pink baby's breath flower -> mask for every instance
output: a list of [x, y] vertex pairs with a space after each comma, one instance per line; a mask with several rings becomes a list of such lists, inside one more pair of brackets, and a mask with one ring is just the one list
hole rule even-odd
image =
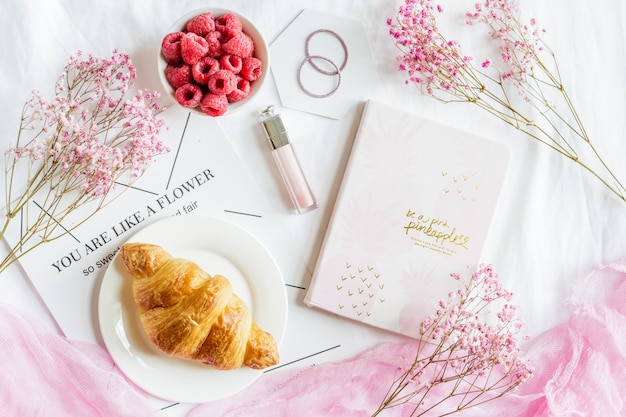
[[[164, 109], [157, 103], [158, 93], [135, 89], [136, 70], [127, 54], [116, 51], [109, 57], [85, 56], [79, 51], [71, 57], [55, 84], [55, 97], [49, 101], [42, 98], [40, 92], [34, 91], [24, 105], [17, 144], [6, 152], [6, 172], [8, 184], [17, 178], [16, 172], [23, 161], [27, 169], [26, 189], [21, 197], [10, 196], [13, 186], [8, 189], [6, 223], [22, 210], [34, 193], [44, 193], [40, 200], [46, 203], [42, 210], [48, 217], [39, 216], [35, 224], [25, 225], [27, 231], [16, 245], [21, 251], [13, 250], [0, 265], [0, 273], [23, 254], [44, 242], [68, 233], [68, 229], [61, 230], [50, 222], [59, 222], [77, 207], [94, 200], [98, 201], [93, 210], [98, 211], [106, 199], [116, 198], [109, 193], [122, 177], [129, 183], [144, 173], [156, 156], [169, 151], [158, 138], [164, 122], [156, 116]], [[33, 238], [30, 249], [25, 245]]]
[[454, 41], [447, 41], [439, 32], [436, 23], [436, 16], [442, 13], [443, 9], [440, 5], [434, 6], [430, 0], [408, 0], [400, 7], [395, 23], [392, 19], [388, 19], [389, 31], [396, 44], [403, 52], [399, 57], [399, 70], [408, 72], [409, 76], [408, 81], [417, 85], [429, 94], [438, 89], [450, 90], [465, 89], [466, 81], [462, 76], [468, 61], [468, 57], [462, 54], [458, 42]]
[[[490, 53], [494, 58], [480, 59], [474, 68], [472, 55], [463, 53], [461, 45], [440, 32], [438, 22], [444, 10], [430, 0], [405, 0], [398, 10], [394, 19], [387, 19], [390, 37], [401, 53], [396, 57], [399, 71], [406, 73], [405, 84], [417, 86], [422, 93], [443, 102], [465, 102], [474, 104], [525, 134], [559, 153], [590, 173], [622, 201], [626, 203], [626, 187], [606, 163], [592, 142], [563, 84], [555, 55], [542, 39], [545, 29], [539, 27], [537, 19], [531, 18], [527, 24], [521, 21], [517, 0], [482, 0], [475, 3], [473, 9], [464, 14], [468, 25], [486, 27], [488, 37], [498, 48]], [[512, 86], [528, 109], [516, 105], [509, 91]], [[560, 125], [570, 136], [559, 130]], [[557, 106], [555, 98], [562, 107]]]
[[[461, 274], [453, 272], [452, 277], [463, 282], [464, 288], [450, 294], [447, 301], [440, 301], [438, 310], [421, 323], [416, 355], [411, 365], [405, 368], [403, 375], [397, 379], [374, 416], [378, 415], [382, 410], [410, 401], [415, 405], [412, 415], [423, 415], [433, 411], [428, 405], [429, 393], [436, 387], [439, 399], [443, 390], [449, 389], [450, 394], [438, 402], [436, 412], [445, 415], [460, 411], [475, 404], [497, 398], [513, 390], [532, 376], [533, 370], [521, 356], [521, 351], [516, 337], [522, 328], [522, 321], [517, 315], [517, 308], [508, 302], [509, 291], [502, 288], [498, 275], [491, 265], [480, 265], [468, 279], [463, 279]], [[484, 312], [500, 306], [497, 323], [491, 324]]]

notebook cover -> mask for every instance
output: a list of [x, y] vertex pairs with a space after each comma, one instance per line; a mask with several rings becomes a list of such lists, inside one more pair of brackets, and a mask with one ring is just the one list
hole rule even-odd
[[505, 145], [470, 134], [370, 100], [365, 107], [314, 273], [304, 301], [307, 305], [320, 308], [357, 321], [410, 336], [417, 336], [420, 323], [426, 316], [435, 312], [439, 301], [460, 284], [449, 276], [453, 272], [462, 272], [477, 266], [504, 179], [509, 158], [509, 150]]

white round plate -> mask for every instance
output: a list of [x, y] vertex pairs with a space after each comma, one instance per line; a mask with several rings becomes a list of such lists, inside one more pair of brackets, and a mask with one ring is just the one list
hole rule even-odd
[[[197, 403], [217, 400], [238, 392], [258, 378], [262, 372], [244, 367], [228, 371], [219, 371], [197, 361], [169, 357], [157, 349], [147, 337], [142, 327], [132, 292], [132, 277], [127, 273], [118, 255], [106, 270], [100, 289], [98, 309], [100, 328], [105, 345], [117, 365], [127, 377], [144, 390], [157, 397], [175, 402]], [[142, 242], [160, 245], [174, 256], [189, 259], [196, 263], [211, 275], [221, 274], [230, 280], [234, 290], [249, 306], [254, 321], [263, 329], [272, 334], [280, 346], [285, 331], [287, 315], [287, 298], [282, 274], [270, 253], [256, 238], [239, 226], [216, 218], [195, 215], [172, 216], [149, 225], [130, 238], [127, 242]]]

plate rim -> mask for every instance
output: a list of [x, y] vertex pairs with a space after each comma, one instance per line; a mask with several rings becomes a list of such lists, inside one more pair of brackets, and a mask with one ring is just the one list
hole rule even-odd
[[[135, 347], [127, 338], [124, 342], [120, 337], [129, 335], [123, 314], [131, 314], [124, 305], [123, 297], [106, 294], [107, 290], [121, 291], [123, 284], [115, 267], [118, 262], [118, 252], [104, 272], [99, 286], [97, 311], [99, 330], [106, 349], [120, 371], [136, 385], [147, 392], [159, 398], [176, 402], [197, 403], [217, 400], [239, 392], [252, 383], [262, 374], [264, 370], [254, 370], [244, 367], [229, 371], [220, 371], [203, 364], [196, 367], [198, 373], [217, 375], [226, 372], [237, 381], [237, 373], [241, 375], [241, 383], [230, 389], [225, 388], [221, 377], [219, 395], [210, 395], [215, 391], [204, 389], [201, 393], [180, 389], [181, 381], [177, 379], [174, 390], [171, 385], [163, 386], [155, 382], [147, 384], [141, 373], [155, 374], [160, 371], [142, 368], [137, 362], [142, 360], [142, 355], [131, 354], [130, 349]], [[284, 278], [278, 264], [267, 247], [252, 233], [242, 226], [231, 221], [210, 215], [189, 213], [185, 215], [165, 217], [154, 221], [132, 234], [119, 246], [139, 239], [162, 228], [166, 230], [173, 225], [188, 227], [192, 225], [196, 231], [205, 230], [212, 227], [224, 227], [246, 237], [249, 245], [255, 246], [256, 256], [261, 256], [266, 263], [274, 269], [270, 274], [261, 274], [273, 277], [272, 291], [280, 287], [280, 294], [272, 294], [272, 305], [276, 304], [280, 310], [277, 322], [272, 325], [280, 331], [271, 331], [280, 350], [287, 326], [288, 304]], [[164, 366], [199, 364], [189, 360], [168, 357], [151, 344], [157, 357], [157, 362]], [[253, 288], [248, 284], [250, 292], [254, 292]], [[196, 386], [191, 380], [188, 385]], [[127, 348], [123, 342], [130, 343]], [[165, 376], [167, 380], [172, 376]], [[258, 325], [265, 328], [263, 324]]]

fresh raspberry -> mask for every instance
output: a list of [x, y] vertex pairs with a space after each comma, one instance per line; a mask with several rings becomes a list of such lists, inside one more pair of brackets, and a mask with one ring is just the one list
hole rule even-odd
[[238, 75], [236, 75], [237, 80], [235, 89], [227, 95], [228, 102], [233, 103], [242, 100], [248, 96], [250, 91], [250, 82], [242, 77]]
[[215, 58], [219, 58], [223, 53], [221, 43], [221, 39], [222, 35], [221, 32], [215, 31], [208, 34], [205, 38], [209, 46], [209, 50], [207, 56]]
[[192, 76], [194, 81], [199, 84], [204, 85], [208, 83], [210, 76], [217, 72], [220, 68], [220, 62], [216, 59], [206, 56], [199, 61], [191, 67]]
[[183, 85], [176, 89], [175, 95], [177, 102], [183, 106], [188, 108], [192, 108], [197, 107], [200, 103], [203, 96], [202, 91], [200, 87], [192, 83], [188, 83]]
[[227, 13], [216, 18], [215, 19], [215, 29], [218, 31], [223, 32], [229, 29], [238, 31], [242, 31], [242, 23], [238, 17], [232, 13]]
[[222, 41], [222, 47], [223, 51], [229, 54], [236, 55], [245, 58], [252, 56], [254, 52], [254, 44], [252, 40], [248, 35], [241, 31], [229, 30], [222, 33], [227, 38]]
[[206, 114], [212, 116], [220, 116], [226, 113], [229, 104], [243, 100], [249, 96], [253, 82], [260, 78], [264, 70], [262, 62], [254, 56], [255, 48], [251, 37], [243, 32], [241, 19], [233, 13], [227, 13], [217, 17], [207, 12], [195, 16], [188, 21], [183, 30], [167, 34], [162, 40], [161, 51], [163, 58], [167, 63], [165, 70], [165, 78], [175, 91], [174, 96], [180, 105], [189, 108], [199, 107]]
[[214, 117], [223, 115], [227, 111], [228, 105], [228, 101], [225, 95], [221, 95], [208, 93], [203, 96], [203, 97], [200, 103], [200, 106], [203, 112], [208, 115]]
[[242, 59], [242, 69], [240, 73], [242, 77], [249, 81], [254, 81], [260, 78], [263, 73], [263, 66], [262, 62], [258, 59], [254, 57], [250, 57]]
[[192, 65], [199, 61], [202, 57], [206, 55], [208, 51], [208, 43], [206, 39], [194, 33], [188, 32], [183, 35], [181, 39], [181, 54], [184, 62], [188, 64]]
[[165, 69], [165, 76], [168, 82], [174, 90], [183, 85], [192, 82], [192, 69], [190, 65], [184, 64], [168, 64]]
[[240, 31], [232, 29], [225, 29], [222, 31], [218, 31], [219, 34], [220, 32], [220, 42], [223, 44], [227, 43], [230, 40], [238, 33], [242, 31]]
[[220, 61], [219, 61], [221, 69], [225, 69], [237, 74], [241, 71], [242, 67], [242, 58], [236, 55], [225, 54], [220, 57]]
[[235, 89], [237, 80], [235, 74], [227, 70], [221, 69], [215, 73], [210, 76], [207, 85], [210, 92], [217, 95], [225, 95], [230, 93]]
[[196, 16], [189, 20], [186, 26], [187, 31], [191, 32], [203, 37], [207, 35], [211, 32], [215, 31], [215, 23], [213, 15], [209, 11]]
[[168, 34], [163, 38], [161, 48], [161, 52], [166, 62], [170, 64], [176, 64], [182, 61], [181, 48], [181, 39], [184, 34], [183, 32], [174, 32]]

